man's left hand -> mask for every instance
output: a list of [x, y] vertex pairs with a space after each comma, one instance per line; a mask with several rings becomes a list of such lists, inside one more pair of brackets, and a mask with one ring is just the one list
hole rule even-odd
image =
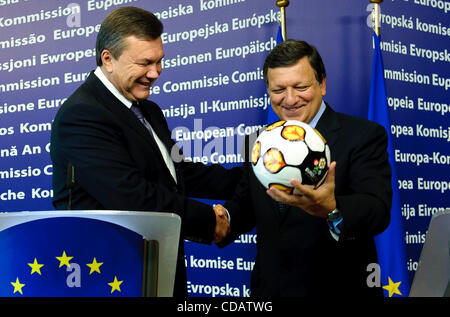
[[322, 185], [315, 189], [310, 186], [302, 185], [297, 179], [292, 179], [291, 183], [294, 187], [294, 191], [291, 195], [274, 188], [270, 188], [265, 192], [276, 201], [300, 208], [304, 210], [311, 215], [326, 219], [329, 213], [335, 209], [336, 209], [336, 202], [334, 193], [335, 187], [335, 174], [336, 162], [332, 162], [329, 167], [327, 177]]

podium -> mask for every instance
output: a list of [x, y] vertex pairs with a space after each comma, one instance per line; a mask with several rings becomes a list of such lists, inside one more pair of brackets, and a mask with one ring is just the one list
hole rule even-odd
[[414, 277], [409, 296], [412, 297], [450, 297], [450, 209], [449, 207], [445, 211], [434, 214], [431, 220], [421, 254], [417, 270]]
[[[51, 211], [29, 211], [0, 213], [0, 232], [10, 228], [19, 228], [17, 226], [46, 219], [67, 218], [88, 219], [91, 221], [112, 224], [130, 230], [143, 238], [143, 247], [138, 257], [142, 259], [143, 266], [135, 269], [142, 271], [142, 296], [172, 297], [174, 285], [181, 224], [181, 219], [178, 215], [170, 213], [143, 212], [129, 211], [97, 210], [89, 210], [85, 211], [77, 210], [53, 210]], [[8, 265], [6, 262], [0, 265]], [[22, 284], [16, 280], [16, 283]], [[13, 284], [14, 280], [10, 283]]]

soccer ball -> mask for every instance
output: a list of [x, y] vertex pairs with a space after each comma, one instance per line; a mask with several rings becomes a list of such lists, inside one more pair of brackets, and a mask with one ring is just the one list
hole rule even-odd
[[325, 140], [320, 133], [309, 125], [305, 123], [293, 120], [279, 121], [268, 126], [259, 136], [256, 140], [253, 146], [251, 156], [251, 161], [254, 173], [258, 179], [265, 188], [275, 187], [291, 195], [294, 189], [289, 180], [294, 178], [299, 180], [303, 185], [311, 185], [315, 188], [319, 187], [323, 182], [327, 174], [330, 163], [330, 150]]

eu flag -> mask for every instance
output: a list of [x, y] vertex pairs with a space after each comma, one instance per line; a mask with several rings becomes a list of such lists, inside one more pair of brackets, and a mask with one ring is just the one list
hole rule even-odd
[[381, 234], [375, 237], [375, 239], [381, 272], [381, 283], [386, 291], [385, 294], [391, 297], [395, 294], [403, 296], [408, 296], [410, 288], [408, 273], [406, 267], [406, 247], [404, 241], [404, 232], [402, 222], [401, 211], [394, 157], [390, 132], [390, 124], [386, 93], [384, 78], [384, 69], [380, 46], [380, 40], [378, 35], [373, 33], [374, 47], [374, 51], [370, 93], [368, 111], [368, 119], [376, 122], [383, 126], [388, 133], [388, 148], [389, 160], [392, 170], [392, 183], [393, 195], [391, 211], [391, 222], [388, 228]]
[[[273, 110], [271, 106], [268, 107], [267, 123], [269, 124], [280, 120]], [[277, 44], [283, 42], [284, 40], [282, 35], [281, 24], [278, 28], [277, 37]]]
[[103, 297], [130, 296], [134, 297], [142, 295], [143, 240], [141, 235], [117, 225], [97, 220], [66, 217], [38, 220], [18, 225], [0, 232], [0, 297], [73, 297], [88, 296]]

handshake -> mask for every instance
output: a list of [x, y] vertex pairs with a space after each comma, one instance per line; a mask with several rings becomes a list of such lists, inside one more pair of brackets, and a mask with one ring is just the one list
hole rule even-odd
[[214, 243], [218, 243], [223, 240], [230, 231], [230, 225], [228, 217], [228, 213], [226, 209], [221, 205], [215, 205], [213, 208], [214, 211], [216, 216], [216, 225], [213, 240]]

